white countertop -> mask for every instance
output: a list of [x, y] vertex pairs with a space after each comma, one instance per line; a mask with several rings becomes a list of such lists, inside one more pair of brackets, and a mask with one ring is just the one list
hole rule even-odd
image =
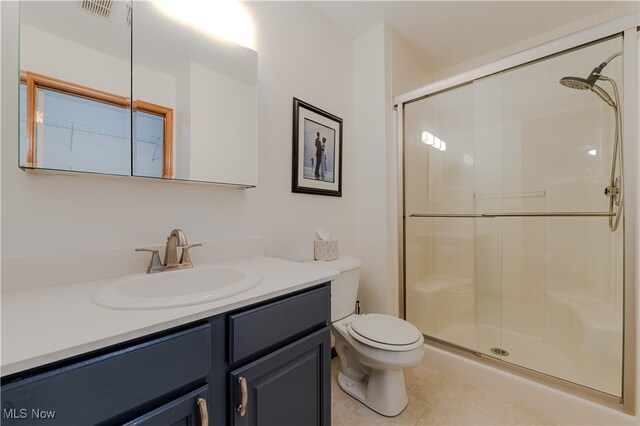
[[[202, 304], [171, 308], [136, 310], [120, 310], [101, 307], [92, 301], [92, 296], [100, 287], [114, 280], [104, 280], [46, 287], [2, 293], [2, 326], [1, 375], [4, 376], [133, 339], [212, 316], [328, 281], [336, 277], [339, 272], [310, 264], [305, 264], [269, 257], [261, 256], [231, 260], [218, 263], [251, 268], [262, 275], [262, 281], [255, 287], [243, 293], [224, 299]], [[179, 275], [179, 270], [167, 273]]]

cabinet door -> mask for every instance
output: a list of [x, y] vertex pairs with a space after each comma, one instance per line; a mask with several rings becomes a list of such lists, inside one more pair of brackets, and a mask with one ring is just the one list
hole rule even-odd
[[208, 426], [208, 413], [207, 406], [209, 398], [208, 384], [198, 389], [180, 397], [148, 413], [125, 424], [124, 426]]
[[[301, 426], [330, 424], [330, 327], [328, 326], [312, 334], [230, 373], [232, 396], [232, 412], [230, 416], [234, 425], [246, 425], [275, 426], [292, 425]], [[246, 410], [242, 416], [238, 409], [243, 399], [243, 392], [246, 399]], [[241, 379], [245, 380], [246, 392], [242, 390]]]
[[208, 323], [160, 337], [141, 341], [113, 352], [108, 352], [38, 374], [18, 379], [2, 386], [2, 425], [43, 425], [52, 426], [89, 425], [109, 422], [144, 405], [170, 394], [208, 376], [210, 372], [211, 327]]

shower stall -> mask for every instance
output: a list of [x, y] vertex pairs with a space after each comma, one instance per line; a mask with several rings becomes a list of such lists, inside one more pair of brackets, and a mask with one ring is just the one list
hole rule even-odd
[[[403, 170], [404, 316], [430, 340], [503, 362], [543, 377], [570, 383], [570, 387], [589, 389], [611, 400], [622, 400], [625, 351], [636, 319], [625, 322], [634, 306], [630, 271], [636, 255], [629, 252], [635, 237], [635, 218], [625, 214], [625, 204], [635, 200], [636, 183], [624, 184], [624, 176], [637, 176], [637, 162], [622, 155], [636, 155], [637, 133], [628, 142], [623, 136], [625, 70], [624, 51], [638, 42], [635, 28], [624, 33], [620, 32], [565, 48], [548, 49], [537, 57], [465, 80], [464, 76], [406, 96], [397, 102], [402, 123]], [[624, 41], [632, 35], [633, 43]]]

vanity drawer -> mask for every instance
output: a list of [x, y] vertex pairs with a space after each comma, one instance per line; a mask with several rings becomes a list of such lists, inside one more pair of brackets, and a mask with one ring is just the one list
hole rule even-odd
[[229, 315], [229, 364], [234, 363], [260, 351], [293, 337], [322, 326], [328, 325], [330, 320], [330, 285], [325, 286], [285, 299], [240, 312]]
[[196, 423], [202, 425], [207, 425], [208, 409], [204, 409], [205, 415], [198, 408], [198, 401], [202, 400], [205, 407], [208, 407], [209, 393], [208, 385], [205, 385], [164, 405], [144, 415], [126, 423], [121, 426], [135, 426], [182, 425], [195, 425]]
[[[43, 424], [52, 425], [97, 424], [126, 412], [154, 399], [208, 376], [210, 369], [211, 330], [209, 324], [200, 326], [141, 343], [110, 353], [10, 383], [2, 387], [3, 424]], [[40, 410], [55, 414], [51, 417], [42, 419], [35, 416]]]

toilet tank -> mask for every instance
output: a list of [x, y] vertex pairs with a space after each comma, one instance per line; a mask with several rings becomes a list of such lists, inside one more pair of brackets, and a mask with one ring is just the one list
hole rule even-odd
[[316, 265], [340, 271], [340, 275], [333, 280], [331, 284], [331, 322], [336, 321], [354, 313], [360, 275], [360, 270], [362, 263], [359, 259], [349, 256], [341, 256], [337, 259], [332, 261], [315, 261]]

